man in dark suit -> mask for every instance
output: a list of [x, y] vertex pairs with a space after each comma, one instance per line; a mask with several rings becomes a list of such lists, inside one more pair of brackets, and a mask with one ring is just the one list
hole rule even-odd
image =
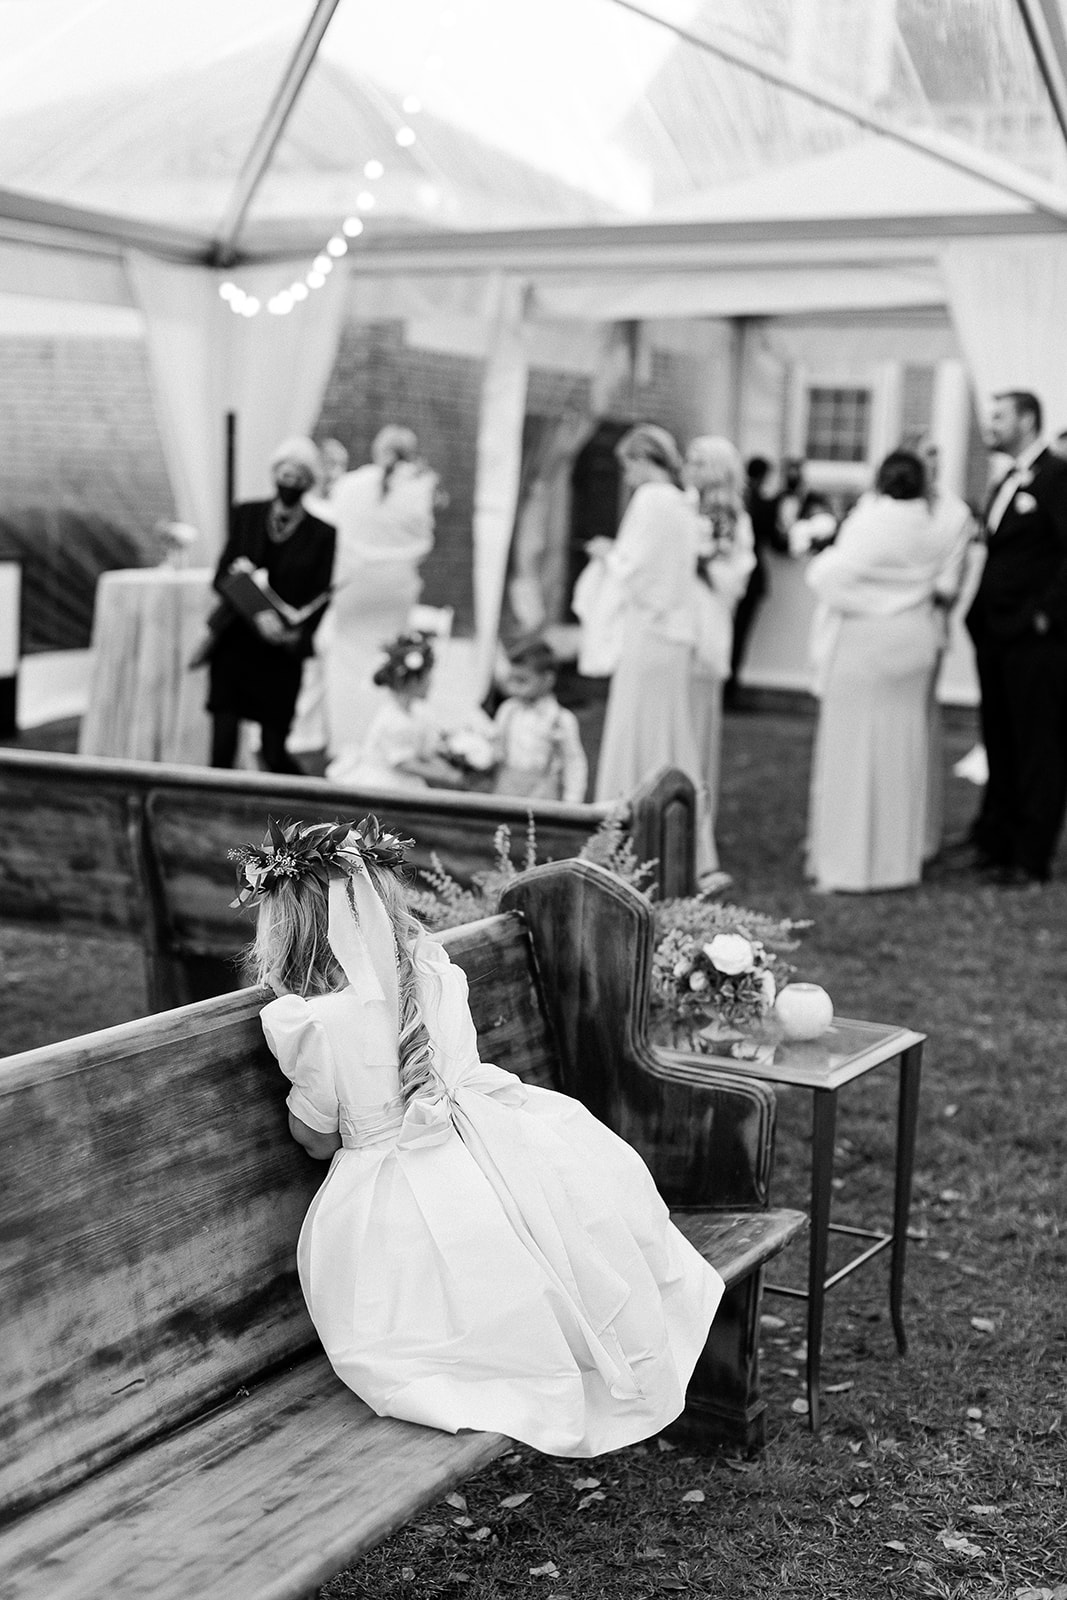
[[1042, 437], [1041, 403], [1029, 392], [1011, 391], [996, 395], [987, 438], [991, 448], [1012, 457], [1012, 467], [994, 487], [986, 507], [987, 561], [967, 622], [975, 647], [981, 694], [982, 731], [989, 764], [989, 776], [981, 810], [971, 833], [982, 865], [1000, 884], [1040, 884], [1047, 880], [1067, 801], [1067, 462], [1050, 451]]

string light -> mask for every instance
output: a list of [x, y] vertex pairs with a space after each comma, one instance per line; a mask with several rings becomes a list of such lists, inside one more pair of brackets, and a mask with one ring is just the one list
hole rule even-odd
[[[300, 303], [307, 300], [311, 292], [324, 286], [336, 261], [347, 254], [350, 240], [357, 238], [364, 232], [365, 224], [359, 215], [349, 215], [344, 218], [338, 230], [326, 242], [303, 277], [278, 290], [267, 299], [265, 308], [271, 315], [287, 315]], [[248, 293], [231, 279], [219, 284], [218, 294], [234, 314], [253, 319], [264, 308], [259, 298]], [[394, 137], [398, 147], [409, 148], [417, 142], [416, 130], [406, 122], [396, 129]], [[363, 175], [369, 182], [376, 182], [385, 175], [386, 167], [379, 158], [369, 158], [363, 166]], [[415, 118], [422, 110], [422, 101], [416, 94], [408, 93], [401, 100], [401, 109], [406, 116]], [[356, 194], [356, 209], [365, 212], [375, 209], [377, 196], [367, 188]], [[423, 65], [427, 71], [438, 71], [442, 63], [439, 57], [428, 57]], [[450, 12], [443, 17], [446, 26], [455, 19]]]

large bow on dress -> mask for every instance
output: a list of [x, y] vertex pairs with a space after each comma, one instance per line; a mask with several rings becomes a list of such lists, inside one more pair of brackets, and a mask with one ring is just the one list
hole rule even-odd
[[453, 1118], [460, 1096], [466, 1092], [488, 1096], [500, 1103], [514, 1107], [523, 1105], [528, 1099], [527, 1090], [515, 1075], [494, 1065], [474, 1060], [455, 1080], [448, 1084], [435, 1075], [426, 1087], [418, 1092], [408, 1104], [398, 1140], [398, 1147], [409, 1149], [441, 1143], [453, 1132]]

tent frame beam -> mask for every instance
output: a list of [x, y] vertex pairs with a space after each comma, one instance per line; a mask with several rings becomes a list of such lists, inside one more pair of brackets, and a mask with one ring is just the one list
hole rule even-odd
[[285, 129], [308, 74], [315, 61], [319, 47], [340, 0], [315, 0], [315, 5], [304, 32], [295, 47], [236, 181], [225, 211], [219, 223], [211, 256], [212, 264], [221, 267], [231, 266], [237, 258], [237, 242], [245, 219]]
[[1067, 142], [1067, 36], [1058, 0], [1016, 0], [1019, 11], [1063, 136]]
[[732, 39], [705, 37], [647, 10], [635, 0], [610, 0], [621, 9], [668, 31], [685, 43], [829, 111], [834, 112], [867, 129], [916, 150], [973, 177], [977, 177], [1063, 221], [1067, 221], [1067, 190], [1041, 179], [1008, 162], [983, 153], [935, 129], [916, 130], [868, 108], [862, 101], [815, 83], [786, 68], [771, 65], [755, 51]]

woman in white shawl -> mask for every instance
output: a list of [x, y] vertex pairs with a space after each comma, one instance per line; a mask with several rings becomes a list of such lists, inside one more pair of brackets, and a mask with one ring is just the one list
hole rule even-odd
[[715, 870], [717, 862], [693, 713], [692, 686], [695, 655], [697, 563], [700, 530], [697, 513], [682, 487], [682, 458], [670, 433], [654, 425], [643, 424], [631, 429], [615, 446], [626, 484], [634, 491], [614, 542], [589, 550], [594, 559], [603, 559], [619, 589], [621, 655], [611, 681], [595, 786], [596, 800], [622, 800], [666, 765], [679, 768], [691, 778], [699, 796], [696, 863], [698, 876]]
[[324, 666], [328, 747], [331, 758], [355, 755], [386, 692], [372, 683], [385, 643], [403, 632], [422, 588], [419, 567], [433, 546], [437, 477], [418, 456], [418, 441], [411, 429], [392, 425], [382, 428], [372, 444], [372, 462], [341, 477], [332, 492], [331, 504], [337, 528], [334, 598], [322, 625], [327, 637], [319, 644]]
[[878, 470], [874, 494], [865, 496], [843, 523], [834, 545], [812, 558], [805, 578], [820, 600], [811, 630], [815, 685], [821, 701], [814, 755], [807, 866], [818, 890], [859, 892], [906, 887], [921, 880], [928, 802], [929, 718], [933, 677], [944, 635], [935, 600], [956, 542], [944, 522], [933, 516], [926, 495], [925, 470], [919, 457], [903, 449], [889, 454]]

